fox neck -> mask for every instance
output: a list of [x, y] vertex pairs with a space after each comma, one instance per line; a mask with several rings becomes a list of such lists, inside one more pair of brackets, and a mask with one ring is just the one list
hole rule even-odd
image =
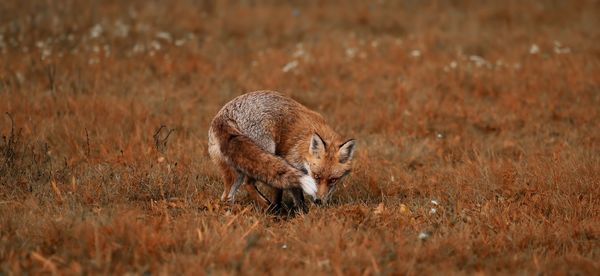
[[325, 121], [318, 113], [306, 109], [299, 113], [299, 116], [286, 127], [284, 133], [280, 133], [280, 142], [278, 146], [278, 151], [280, 155], [295, 167], [301, 170], [303, 169], [308, 157], [310, 144], [313, 134], [317, 134], [329, 145], [334, 145], [341, 139], [338, 135]]
[[307, 156], [310, 140], [311, 132], [307, 131], [307, 132], [294, 137], [288, 141], [290, 146], [288, 152], [281, 152], [285, 155], [283, 157], [293, 166], [308, 173], [307, 163]]

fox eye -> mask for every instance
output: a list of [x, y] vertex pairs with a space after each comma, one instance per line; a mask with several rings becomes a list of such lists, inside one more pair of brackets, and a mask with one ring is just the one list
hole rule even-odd
[[340, 178], [332, 178], [328, 180], [329, 184], [333, 184], [337, 182], [339, 179]]
[[314, 180], [319, 181], [321, 177], [319, 176], [321, 175], [316, 174], [314, 175], [313, 176]]

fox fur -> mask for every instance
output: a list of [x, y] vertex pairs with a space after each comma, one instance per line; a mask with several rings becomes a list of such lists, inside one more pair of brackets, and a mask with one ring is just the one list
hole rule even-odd
[[[208, 134], [209, 154], [212, 160], [220, 169], [224, 179], [224, 191], [221, 197], [223, 201], [233, 202], [237, 189], [243, 185], [254, 199], [262, 206], [266, 207], [272, 204], [280, 204], [283, 189], [291, 190], [295, 203], [305, 209], [302, 191], [311, 196], [315, 202], [327, 202], [339, 181], [351, 171], [355, 145], [355, 139], [343, 140], [325, 121], [322, 116], [283, 94], [271, 91], [257, 91], [238, 96], [223, 106], [212, 121]], [[255, 181], [260, 181], [274, 187], [277, 192], [273, 203], [256, 189]]]

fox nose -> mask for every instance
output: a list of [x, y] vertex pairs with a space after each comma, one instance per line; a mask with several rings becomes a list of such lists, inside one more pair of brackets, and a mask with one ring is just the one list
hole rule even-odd
[[320, 199], [315, 199], [314, 203], [318, 205], [321, 205], [322, 204], [322, 200]]

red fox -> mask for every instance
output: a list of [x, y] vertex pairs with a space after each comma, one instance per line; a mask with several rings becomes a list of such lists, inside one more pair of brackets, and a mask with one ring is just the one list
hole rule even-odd
[[[325, 203], [329, 200], [339, 181], [350, 173], [356, 144], [354, 139], [343, 140], [325, 121], [321, 115], [309, 109], [292, 99], [277, 92], [269, 91], [257, 91], [238, 96], [223, 106], [212, 121], [208, 135], [208, 151], [212, 161], [219, 167], [224, 179], [224, 190], [220, 200], [233, 203], [236, 191], [240, 186], [244, 186], [252, 198], [263, 208], [281, 205], [283, 189], [291, 190], [295, 206], [307, 210], [304, 200], [303, 191], [312, 197], [316, 204]], [[276, 193], [273, 202], [266, 198], [255, 186], [256, 180], [275, 188]]]

